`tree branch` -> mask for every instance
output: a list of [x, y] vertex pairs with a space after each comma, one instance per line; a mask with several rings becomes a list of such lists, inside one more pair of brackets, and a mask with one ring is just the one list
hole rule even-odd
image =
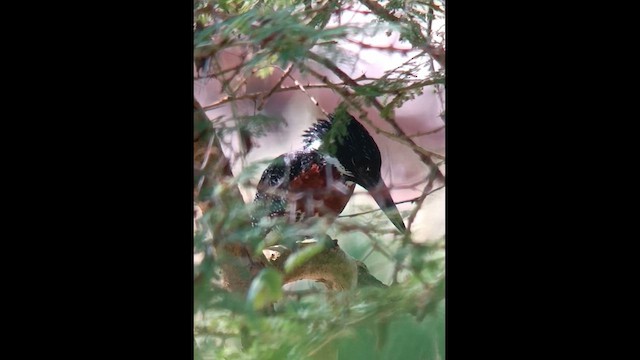
[[293, 64], [290, 64], [284, 72], [280, 79], [278, 81], [266, 95], [262, 97], [261, 98], [260, 104], [258, 105], [257, 110], [260, 111], [263, 109], [266, 99], [268, 99], [281, 85], [284, 81], [289, 75], [293, 69]]
[[422, 26], [409, 19], [402, 19], [397, 17], [390, 13], [376, 1], [368, 0], [361, 0], [359, 1], [372, 11], [376, 15], [389, 22], [399, 24], [408, 24], [414, 28], [414, 33], [419, 36], [419, 43], [414, 43], [413, 45], [423, 49], [442, 66], [443, 70], [445, 67], [445, 53], [443, 48], [437, 47], [430, 44], [428, 40], [429, 34], [427, 34], [427, 38], [420, 30]]
[[415, 134], [410, 135], [408, 136], [412, 138], [419, 137], [429, 135], [440, 131], [445, 129], [445, 128], [444, 124], [443, 126], [437, 128], [429, 131], [415, 133]]
[[[335, 241], [332, 247], [326, 247], [323, 251], [289, 272], [285, 272], [285, 263], [294, 253], [287, 247], [280, 245], [273, 246], [268, 248], [263, 251], [270, 265], [283, 274], [283, 280], [285, 284], [299, 280], [308, 279], [323, 283], [328, 289], [341, 291], [355, 288], [357, 284], [357, 265], [355, 260], [347, 254], [341, 250]], [[317, 243], [308, 241], [301, 244], [301, 248]]]
[[[442, 186], [432, 190], [428, 193], [426, 195], [422, 195], [418, 197], [411, 199], [395, 202], [396, 205], [407, 203], [413, 203], [435, 192], [444, 188], [444, 186]], [[379, 208], [371, 210], [357, 213], [344, 215], [340, 215], [337, 217], [342, 218], [347, 218], [354, 217], [367, 214], [372, 213], [383, 210]]]
[[359, 46], [360, 47], [364, 49], [370, 49], [382, 51], [386, 52], [407, 53], [413, 51], [415, 50], [411, 48], [406, 49], [398, 48], [397, 48], [390, 45], [388, 46], [379, 46], [368, 44], [358, 41], [353, 40], [346, 37], [346, 41]]
[[[272, 246], [264, 250], [263, 252], [269, 263], [273, 267], [283, 274], [285, 284], [304, 279], [317, 281], [324, 284], [328, 289], [337, 291], [354, 289], [356, 287], [370, 286], [383, 287], [387, 287], [370, 273], [365, 264], [360, 261], [356, 260], [342, 250], [338, 245], [336, 240], [329, 240], [331, 246], [327, 246], [323, 251], [310, 259], [300, 266], [287, 273], [285, 270], [285, 265], [290, 256], [294, 254], [291, 250], [281, 245]], [[315, 240], [306, 240], [301, 245], [302, 248], [317, 244]]]

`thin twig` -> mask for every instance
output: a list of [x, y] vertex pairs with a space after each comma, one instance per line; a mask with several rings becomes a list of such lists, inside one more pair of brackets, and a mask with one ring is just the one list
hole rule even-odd
[[[264, 96], [265, 92], [256, 92], [237, 96], [231, 96], [227, 95], [210, 104], [202, 107], [206, 111], [211, 110], [230, 102], [245, 100], [251, 100], [255, 101]], [[393, 81], [400, 81], [411, 82], [418, 81], [418, 82], [403, 88], [398, 89], [393, 91], [403, 91], [425, 86], [430, 85], [437, 85], [440, 80], [420, 80], [398, 79], [393, 79]], [[323, 83], [321, 84], [311, 84], [303, 85], [303, 87], [307, 89], [325, 88], [331, 88], [334, 86], [343, 86], [347, 84], [343, 83], [333, 83], [330, 85]], [[273, 93], [285, 92], [289, 91], [300, 90], [300, 86], [296, 85], [292, 86], [286, 86], [275, 89]], [[374, 81], [380, 79], [373, 78], [361, 77], [354, 80], [356, 81]]]
[[[199, 168], [199, 171], [203, 171], [205, 169], [209, 159], [211, 152], [213, 143], [215, 138], [215, 134], [212, 134], [208, 142], [205, 152], [204, 158]], [[205, 176], [202, 176], [199, 180], [197, 186], [195, 194], [196, 198], [199, 195], [203, 185], [204, 184]]]
[[267, 99], [280, 87], [283, 82], [289, 75], [293, 69], [293, 63], [290, 63], [278, 81], [265, 96], [261, 97], [260, 103], [257, 107], [257, 110], [260, 111], [262, 110], [265, 104], [266, 99]]
[[325, 116], [329, 117], [329, 113], [325, 110], [313, 96], [306, 91], [305, 87], [301, 84], [294, 78], [290, 75], [289, 76], [303, 93], [308, 96], [311, 100], [320, 110]]
[[200, 171], [204, 170], [208, 162], [212, 147], [215, 136], [210, 136], [209, 142], [208, 142], [203, 161], [199, 168]]
[[352, 12], [358, 14], [369, 15], [373, 13], [370, 11], [357, 9], [352, 6], [348, 6], [343, 9], [345, 11]]
[[[433, 7], [429, 6], [429, 10], [427, 12], [427, 36], [431, 39], [432, 28], [432, 24], [434, 16], [433, 10], [434, 11]], [[433, 57], [430, 57], [429, 61], [430, 69], [434, 73], [435, 69]], [[429, 0], [428, 5], [432, 5], [433, 1]]]
[[409, 59], [402, 64], [388, 72], [379, 79], [386, 79], [392, 74], [399, 70], [401, 68], [407, 65], [416, 59], [421, 58], [424, 54], [428, 53], [424, 50]]
[[443, 124], [443, 126], [436, 128], [436, 129], [424, 132], [419, 132], [408, 136], [411, 137], [411, 138], [424, 136], [432, 134], [440, 131], [446, 128], [445, 127]]
[[[422, 208], [422, 205], [427, 196], [435, 190], [431, 190], [432, 182], [429, 182], [425, 187], [423, 195], [420, 196], [417, 200], [416, 206], [414, 208], [410, 214], [408, 218], [407, 224], [407, 228], [410, 232], [410, 230], [415, 219], [418, 211]], [[436, 189], [437, 190], [444, 188], [444, 186], [441, 187]]]
[[[412, 203], [420, 200], [425, 198], [429, 195], [445, 187], [446, 186], [442, 186], [432, 190], [428, 193], [415, 198], [410, 199], [397, 202], [394, 203], [397, 205], [407, 203]], [[382, 211], [383, 210], [379, 208], [367, 211], [353, 214], [341, 215], [337, 216], [340, 218], [347, 218], [354, 217], [366, 214], [373, 213], [378, 211]]]
[[376, 249], [372, 246], [369, 250], [360, 260], [360, 261], [364, 262], [375, 250]]
[[396, 48], [390, 45], [388, 46], [379, 46], [368, 44], [350, 39], [346, 37], [346, 41], [359, 46], [362, 48], [366, 49], [370, 49], [389, 52], [407, 53], [412, 51], [416, 50], [412, 48], [404, 49], [400, 48]]

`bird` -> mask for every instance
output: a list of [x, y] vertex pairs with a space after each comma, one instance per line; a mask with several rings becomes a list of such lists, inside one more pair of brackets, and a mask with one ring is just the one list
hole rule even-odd
[[402, 233], [407, 232], [403, 220], [381, 176], [381, 156], [377, 144], [363, 125], [347, 112], [328, 114], [328, 119], [319, 119], [303, 133], [303, 148], [298, 150], [282, 154], [273, 160], [263, 172], [258, 183], [254, 204], [262, 207], [262, 215], [271, 218], [284, 218], [288, 223], [305, 222], [310, 219], [327, 218], [331, 224], [343, 210], [353, 193], [356, 184], [366, 189], [396, 228]]

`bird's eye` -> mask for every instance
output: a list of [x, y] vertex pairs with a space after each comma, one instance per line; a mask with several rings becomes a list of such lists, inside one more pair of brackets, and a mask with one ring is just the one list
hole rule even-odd
[[370, 172], [370, 167], [366, 167], [365, 171], [368, 172]]

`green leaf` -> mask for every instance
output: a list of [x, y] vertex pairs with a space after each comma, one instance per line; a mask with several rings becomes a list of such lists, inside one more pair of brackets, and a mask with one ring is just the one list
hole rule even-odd
[[352, 118], [347, 111], [347, 105], [343, 102], [337, 106], [333, 113], [333, 119], [331, 128], [324, 136], [322, 147], [322, 150], [330, 154], [334, 154], [337, 150], [337, 145], [342, 143], [344, 139], [348, 134], [347, 127]]
[[252, 282], [247, 295], [247, 300], [254, 310], [258, 310], [263, 309], [267, 306], [281, 299], [283, 295], [283, 289], [282, 291], [283, 282], [281, 274], [275, 270], [270, 268], [266, 268], [261, 271]]
[[381, 95], [385, 93], [385, 90], [380, 87], [379, 84], [373, 84], [361, 86], [354, 88], [354, 90], [358, 95], [362, 95], [368, 97], [376, 97]]
[[306, 246], [300, 250], [290, 256], [287, 260], [284, 265], [285, 272], [289, 273], [293, 270], [297, 268], [307, 262], [307, 261], [323, 251], [325, 248], [325, 244], [322, 242], [318, 242], [318, 243]]
[[255, 75], [261, 79], [265, 79], [271, 75], [272, 75], [274, 71], [274, 67], [270, 66], [266, 66], [268, 67], [263, 67], [257, 70]]

